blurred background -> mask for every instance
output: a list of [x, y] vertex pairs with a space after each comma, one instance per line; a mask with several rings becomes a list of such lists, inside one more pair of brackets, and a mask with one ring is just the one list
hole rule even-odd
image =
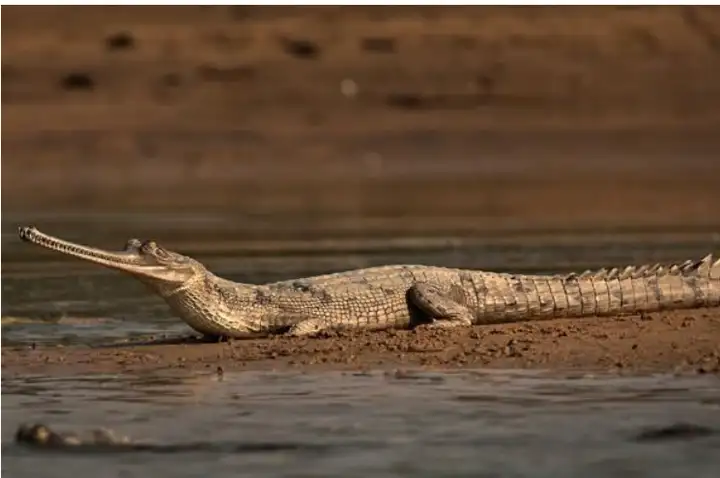
[[[15, 240], [15, 225], [31, 221], [44, 230], [87, 241], [104, 233], [119, 245], [129, 236], [149, 234], [171, 246], [192, 248], [198, 253], [238, 247], [251, 252], [275, 247], [273, 241], [291, 241], [297, 249], [332, 248], [333, 240], [397, 241], [409, 247], [420, 242], [441, 246], [492, 235], [559, 234], [685, 233], [718, 231], [720, 124], [720, 9], [708, 7], [129, 7], [5, 7], [2, 13], [2, 189], [3, 237]], [[213, 246], [199, 245], [211, 237]]]

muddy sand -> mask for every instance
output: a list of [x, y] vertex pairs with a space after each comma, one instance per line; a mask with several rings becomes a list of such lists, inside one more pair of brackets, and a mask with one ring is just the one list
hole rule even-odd
[[146, 341], [111, 345], [96, 348], [60, 346], [2, 346], [2, 371], [5, 376], [20, 376], [28, 374], [71, 374], [137, 372], [170, 369], [221, 373], [225, 371], [282, 369], [321, 370], [325, 369], [358, 370], [380, 369], [391, 370], [473, 367], [603, 371], [611, 370], [623, 373], [669, 372], [694, 373], [720, 373], [720, 309], [699, 309], [605, 318], [566, 319], [475, 327], [469, 329], [360, 332], [313, 338], [277, 337], [216, 343], [202, 343], [192, 337], [177, 339], [150, 338]]

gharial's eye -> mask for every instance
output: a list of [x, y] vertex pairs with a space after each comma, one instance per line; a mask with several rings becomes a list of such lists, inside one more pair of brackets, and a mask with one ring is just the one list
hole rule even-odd
[[170, 256], [162, 247], [156, 247], [155, 252], [156, 255], [160, 257], [167, 258], [171, 257]]
[[157, 248], [157, 244], [153, 241], [149, 240], [147, 241], [146, 241], [142, 244], [141, 249], [146, 252], [154, 252]]
[[143, 243], [142, 247], [142, 251], [147, 254], [154, 256], [160, 259], [167, 259], [169, 260], [173, 258], [173, 255], [161, 247], [157, 245], [155, 241], [150, 240]]

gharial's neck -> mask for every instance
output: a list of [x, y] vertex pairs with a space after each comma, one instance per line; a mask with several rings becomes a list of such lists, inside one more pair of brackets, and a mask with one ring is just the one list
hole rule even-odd
[[202, 295], [203, 291], [207, 290], [208, 292], [212, 290], [211, 286], [218, 278], [209, 272], [204, 274], [197, 274], [182, 283], [160, 283], [154, 282], [148, 283], [148, 286], [156, 293], [166, 300], [172, 299], [173, 297], [185, 295], [189, 293]]
[[143, 283], [154, 293], [167, 300], [177, 296], [181, 296], [189, 294], [200, 296], [205, 295], [213, 295], [213, 291], [220, 289], [228, 289], [247, 288], [249, 291], [253, 286], [249, 284], [238, 283], [224, 279], [208, 271], [204, 271], [201, 273], [197, 273], [183, 282], [174, 282], [160, 280], [139, 275], [134, 277]]
[[254, 332], [256, 328], [255, 324], [260, 323], [259, 319], [264, 310], [257, 306], [256, 286], [248, 284], [237, 283], [217, 276], [208, 272], [204, 274], [199, 274], [181, 284], [170, 287], [165, 285], [161, 287], [150, 285], [153, 290], [165, 300], [175, 314], [181, 318], [191, 327], [197, 331], [206, 335], [234, 335], [246, 328], [248, 333]]

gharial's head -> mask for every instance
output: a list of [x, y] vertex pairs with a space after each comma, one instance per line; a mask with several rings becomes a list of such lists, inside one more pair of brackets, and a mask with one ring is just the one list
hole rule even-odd
[[34, 227], [20, 227], [17, 232], [22, 240], [56, 251], [79, 258], [130, 274], [149, 285], [159, 288], [172, 288], [177, 287], [198, 276], [207, 272], [204, 266], [196, 260], [165, 249], [158, 245], [153, 241], [142, 242], [136, 238], [128, 240], [123, 251], [107, 251], [70, 242], [42, 233]]

